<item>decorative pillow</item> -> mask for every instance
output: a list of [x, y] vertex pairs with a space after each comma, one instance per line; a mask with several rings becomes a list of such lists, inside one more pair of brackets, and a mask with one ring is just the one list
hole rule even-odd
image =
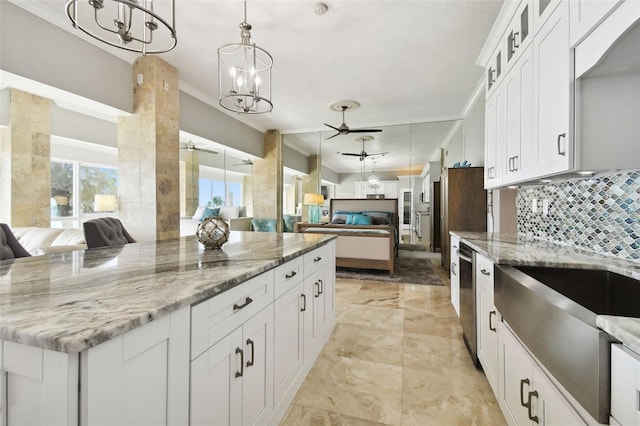
[[192, 217], [192, 219], [200, 220], [205, 210], [206, 206], [199, 206]]
[[247, 216], [246, 211], [246, 206], [240, 206], [239, 209], [239, 217], [245, 217]]
[[209, 217], [218, 216], [219, 214], [220, 208], [213, 208], [205, 207], [204, 211], [199, 220], [201, 221]]
[[372, 216], [360, 215], [353, 215], [352, 224], [355, 225], [371, 225], [373, 221], [373, 217]]
[[276, 219], [251, 219], [252, 225], [255, 232], [276, 232]]
[[392, 212], [382, 211], [363, 211], [363, 214], [369, 216], [373, 217], [373, 225], [387, 225], [391, 223]]
[[294, 228], [296, 220], [296, 218], [290, 215], [283, 215], [283, 231], [286, 232], [294, 232]]
[[334, 215], [334, 217], [331, 223], [334, 224], [346, 224], [346, 215]]
[[381, 216], [369, 216], [368, 214], [368, 217], [372, 217], [373, 221], [372, 225], [391, 225], [390, 220], [385, 217]]
[[226, 207], [221, 207], [219, 212], [219, 216], [226, 220], [233, 219], [240, 217], [239, 212], [240, 214], [240, 207], [238, 206], [224, 206]]

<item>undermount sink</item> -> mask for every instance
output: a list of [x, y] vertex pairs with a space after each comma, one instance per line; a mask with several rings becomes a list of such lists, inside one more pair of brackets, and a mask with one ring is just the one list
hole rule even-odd
[[607, 271], [549, 267], [497, 265], [495, 277], [495, 305], [505, 321], [530, 351], [578, 402], [600, 423], [608, 423], [610, 399], [610, 343], [616, 340], [596, 326], [596, 316], [606, 315], [640, 317], [640, 281]]

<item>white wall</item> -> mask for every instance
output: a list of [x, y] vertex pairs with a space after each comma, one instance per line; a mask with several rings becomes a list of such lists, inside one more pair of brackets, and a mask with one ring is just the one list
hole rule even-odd
[[475, 101], [468, 113], [463, 119], [464, 127], [464, 152], [462, 161], [466, 160], [474, 166], [484, 166], [485, 114], [485, 100], [484, 91], [482, 91]]

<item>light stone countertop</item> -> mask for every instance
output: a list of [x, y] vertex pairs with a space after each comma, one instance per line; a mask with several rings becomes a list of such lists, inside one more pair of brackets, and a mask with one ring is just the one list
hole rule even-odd
[[[486, 233], [480, 232], [451, 232], [476, 251], [486, 256], [497, 264], [561, 267], [565, 268], [606, 270], [640, 280], [640, 263], [603, 255], [569, 246], [515, 235]], [[599, 315], [595, 318], [597, 326], [627, 346], [635, 352], [640, 354], [640, 318], [636, 318]]]
[[0, 261], [0, 339], [21, 343], [62, 352], [74, 353], [85, 350], [179, 309], [223, 292], [251, 278], [327, 243], [336, 237], [318, 234], [240, 232], [235, 230], [221, 250], [205, 250], [194, 236], [156, 242], [134, 243], [119, 247], [72, 252], [4, 261]]

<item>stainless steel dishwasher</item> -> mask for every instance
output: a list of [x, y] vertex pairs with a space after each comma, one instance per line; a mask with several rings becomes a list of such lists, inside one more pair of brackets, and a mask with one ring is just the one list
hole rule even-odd
[[461, 242], [457, 251], [459, 259], [460, 296], [460, 320], [463, 332], [463, 339], [472, 359], [473, 364], [477, 369], [479, 366], [479, 361], [477, 357], [476, 316], [476, 297], [474, 273], [475, 257], [475, 252], [468, 246]]

